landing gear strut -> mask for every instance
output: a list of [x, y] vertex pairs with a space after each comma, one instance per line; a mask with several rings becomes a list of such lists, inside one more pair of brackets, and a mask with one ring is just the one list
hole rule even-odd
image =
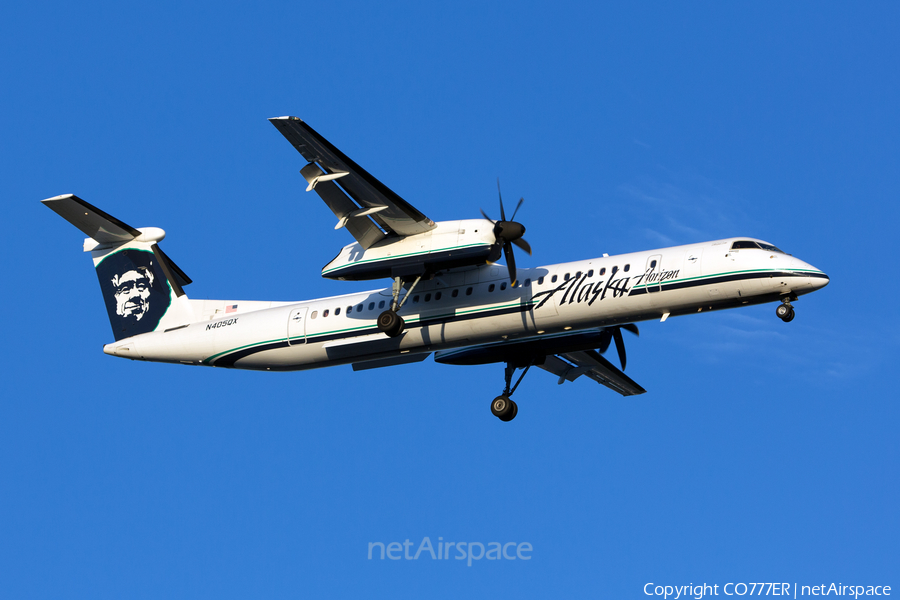
[[404, 329], [405, 325], [404, 320], [397, 313], [409, 297], [414, 288], [422, 279], [422, 275], [418, 275], [404, 295], [403, 299], [399, 301], [399, 297], [404, 281], [401, 277], [394, 277], [392, 288], [392, 299], [390, 308], [381, 313], [377, 320], [377, 325], [378, 329], [390, 337], [396, 337], [400, 335]]
[[782, 303], [776, 309], [776, 315], [785, 322], [790, 322], [795, 316], [794, 310], [791, 304], [791, 300], [797, 298], [786, 297], [782, 299]]
[[502, 394], [493, 399], [491, 406], [491, 412], [502, 421], [508, 422], [516, 417], [518, 410], [517, 404], [510, 397], [521, 382], [531, 365], [526, 366], [523, 372], [519, 377], [515, 384], [511, 387], [512, 376], [517, 368], [513, 363], [507, 363], [505, 371], [505, 387]]

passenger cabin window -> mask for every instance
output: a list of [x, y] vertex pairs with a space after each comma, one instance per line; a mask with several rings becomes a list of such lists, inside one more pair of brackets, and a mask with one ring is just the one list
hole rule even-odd
[[581, 277], [582, 273], [580, 271], [576, 273], [575, 278], [578, 279]]
[[435, 301], [439, 301], [440, 300], [442, 296], [442, 292], [437, 292], [435, 295]]
[[370, 310], [370, 311], [374, 309], [375, 304], [374, 302], [370, 302], [368, 306], [368, 310]]
[[451, 296], [454, 298], [456, 298], [457, 297], [459, 293], [459, 289], [455, 289], [451, 292]]
[[507, 283], [506, 282], [502, 282], [500, 286], [500, 290], [502, 291], [506, 289], [507, 285]]
[[551, 283], [556, 283], [558, 279], [558, 277], [557, 275], [553, 275], [551, 278]]
[[323, 318], [325, 318], [329, 316], [329, 309], [325, 309], [323, 312]]
[[351, 314], [353, 311], [353, 307], [352, 305], [347, 307], [346, 314]]
[[432, 296], [431, 293], [426, 293], [426, 294], [423, 301], [428, 302], [430, 301]]
[[537, 281], [538, 285], [543, 285], [544, 281], [544, 277], [542, 275]]
[[358, 312], [362, 312], [363, 308], [363, 306], [364, 305], [361, 304], [357, 305], [356, 310]]
[[335, 317], [336, 316], [340, 315], [341, 309], [340, 307], [339, 307], [334, 310]]
[[315, 319], [317, 317], [318, 313], [317, 311], [312, 311], [311, 315], [311, 319]]
[[567, 272], [564, 276], [564, 280], [567, 281], [570, 279], [570, 274], [568, 273]]
[[378, 305], [379, 309], [380, 309], [384, 308], [385, 304], [385, 301], [383, 300], [381, 300]]
[[628, 272], [630, 269], [630, 264], [626, 264], [624, 267], [624, 272]]
[[488, 290], [489, 292], [493, 292], [495, 288], [495, 284], [490, 284]]
[[473, 293], [473, 289], [472, 287], [468, 287], [466, 290], [466, 294], [467, 296], [472, 294]]
[[657, 264], [657, 262], [656, 260], [652, 260], [650, 264], [651, 269], [655, 268]]
[[590, 277], [588, 278], [593, 277], [594, 273], [593, 269], [592, 269], [588, 271], [587, 276]]
[[528, 287], [531, 285], [531, 279], [526, 279], [523, 286]]
[[605, 275], [606, 271], [606, 269], [605, 267], [600, 269], [599, 274], [601, 276]]
[[415, 295], [413, 298], [413, 303], [418, 303], [420, 298], [420, 296], [419, 295]]

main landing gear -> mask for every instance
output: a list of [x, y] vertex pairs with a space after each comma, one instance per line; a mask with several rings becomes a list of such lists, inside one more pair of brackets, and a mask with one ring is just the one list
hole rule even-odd
[[776, 309], [776, 315], [785, 322], [789, 322], [793, 320], [795, 315], [794, 310], [791, 304], [791, 300], [796, 300], [796, 296], [791, 297], [786, 297], [782, 299], [782, 303]]
[[505, 387], [502, 394], [493, 399], [491, 406], [491, 413], [502, 421], [507, 422], [512, 420], [516, 417], [518, 410], [517, 404], [510, 398], [524, 377], [531, 365], [526, 366], [514, 385], [510, 387], [513, 375], [517, 367], [512, 363], [507, 363], [505, 371]]
[[404, 295], [403, 299], [399, 300], [400, 291], [405, 282], [403, 278], [399, 277], [393, 277], [392, 295], [392, 299], [390, 308], [381, 313], [377, 320], [377, 325], [378, 329], [390, 337], [397, 337], [403, 332], [405, 325], [404, 320], [397, 314], [423, 276], [419, 274]]

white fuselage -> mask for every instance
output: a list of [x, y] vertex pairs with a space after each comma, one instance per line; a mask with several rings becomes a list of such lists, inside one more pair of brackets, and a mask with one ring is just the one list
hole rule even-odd
[[138, 335], [106, 346], [105, 353], [133, 359], [260, 370], [298, 370], [387, 359], [504, 340], [512, 340], [773, 301], [814, 291], [829, 283], [825, 273], [787, 254], [759, 249], [731, 250], [732, 242], [751, 238], [729, 239], [519, 270], [517, 287], [510, 287], [506, 268], [494, 264], [446, 273], [418, 284], [399, 312], [407, 325], [402, 335], [393, 339], [376, 329], [376, 318], [391, 302], [390, 288], [293, 303], [270, 303], [231, 301], [190, 301], [199, 321], [185, 326]]

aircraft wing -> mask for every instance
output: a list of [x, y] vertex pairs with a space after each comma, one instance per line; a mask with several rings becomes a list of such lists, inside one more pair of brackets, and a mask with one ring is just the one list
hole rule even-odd
[[346, 227], [365, 250], [387, 235], [405, 236], [426, 232], [436, 227], [435, 223], [345, 155], [302, 120], [292, 115], [268, 119], [309, 163], [300, 171], [309, 184], [307, 191], [315, 190], [339, 219], [337, 228]]
[[644, 389], [598, 353], [595, 349], [609, 344], [608, 334], [601, 329], [513, 341], [498, 342], [449, 350], [438, 351], [435, 355], [435, 361], [442, 364], [471, 365], [504, 362], [514, 364], [520, 368], [530, 365], [535, 365], [558, 376], [560, 384], [577, 379], [583, 375], [625, 396], [646, 393]]
[[558, 356], [547, 356], [543, 364], [537, 366], [560, 377], [559, 383], [566, 381], [573, 381], [580, 376], [584, 375], [624, 396], [637, 395], [647, 391], [631, 379], [594, 350], [566, 352]]

